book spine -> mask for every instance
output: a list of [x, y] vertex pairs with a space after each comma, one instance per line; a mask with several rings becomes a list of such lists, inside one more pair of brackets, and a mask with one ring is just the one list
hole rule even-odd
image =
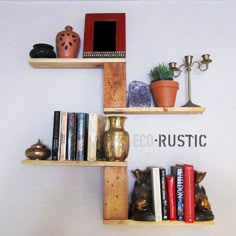
[[188, 165], [186, 163], [183, 167], [184, 183], [184, 221], [187, 223], [194, 223], [195, 216], [194, 199], [194, 168], [192, 165]]
[[76, 160], [81, 161], [86, 161], [87, 159], [87, 147], [88, 123], [88, 114], [86, 113], [78, 113], [77, 116], [77, 145]]
[[183, 199], [184, 195], [183, 190], [183, 166], [181, 165], [177, 165], [175, 166], [171, 166], [171, 175], [176, 177], [176, 197], [177, 219], [179, 221], [183, 221], [184, 219], [184, 210]]
[[87, 160], [90, 161], [96, 161], [96, 149], [97, 127], [97, 114], [95, 113], [89, 113], [88, 124], [88, 139], [87, 156]]
[[67, 138], [66, 143], [67, 141], [66, 150], [67, 154], [66, 155], [66, 159], [72, 161], [70, 160], [75, 160], [76, 150], [76, 146], [77, 140], [76, 136], [77, 126], [76, 128], [77, 120], [76, 113], [70, 112], [68, 113], [67, 130]]
[[60, 130], [60, 111], [54, 111], [53, 129], [52, 146], [52, 160], [58, 160], [59, 158], [59, 146]]
[[96, 144], [96, 160], [103, 161], [105, 161], [106, 160], [104, 155], [103, 154], [103, 138], [105, 130], [106, 122], [106, 116], [99, 114], [98, 115], [97, 131]]
[[169, 212], [169, 219], [170, 221], [174, 221], [177, 220], [176, 203], [176, 178], [173, 176], [168, 176], [166, 177], [167, 189], [168, 200]]
[[155, 221], [162, 221], [162, 213], [161, 190], [161, 186], [160, 173], [160, 169], [157, 167], [152, 167], [151, 170], [151, 178], [152, 184], [153, 202], [153, 206], [155, 217]]
[[59, 160], [64, 161], [66, 160], [66, 146], [67, 130], [67, 116], [68, 112], [61, 112], [61, 116], [60, 129], [60, 151]]
[[161, 190], [161, 201], [162, 205], [161, 203], [162, 211], [162, 220], [167, 220], [169, 219], [168, 204], [167, 190], [166, 183], [166, 169], [164, 168], [160, 168], [160, 174]]
[[181, 167], [177, 167], [176, 172], [176, 192], [177, 210], [177, 220], [179, 221], [183, 221], [184, 219], [184, 183], [183, 172], [183, 168]]

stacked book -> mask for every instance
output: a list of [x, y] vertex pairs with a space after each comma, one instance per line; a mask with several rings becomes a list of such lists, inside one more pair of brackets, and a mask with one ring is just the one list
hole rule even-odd
[[172, 221], [183, 221], [187, 223], [194, 223], [195, 216], [194, 197], [194, 165], [184, 164], [182, 165], [171, 166], [170, 176], [166, 174], [166, 169], [161, 167], [149, 167], [151, 172], [151, 176], [153, 207], [153, 212], [155, 216], [155, 221], [169, 220]]
[[52, 147], [52, 160], [59, 161], [75, 161], [93, 161], [104, 160], [102, 152], [102, 141], [106, 123], [106, 116], [96, 113], [73, 112], [55, 111], [54, 112], [53, 128]]

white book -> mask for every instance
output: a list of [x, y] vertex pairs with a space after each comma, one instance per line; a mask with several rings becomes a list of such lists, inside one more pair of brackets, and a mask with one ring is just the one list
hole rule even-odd
[[59, 148], [59, 160], [64, 161], [66, 160], [66, 150], [67, 128], [67, 120], [68, 112], [61, 112], [60, 119], [61, 119], [60, 122], [60, 131], [59, 146], [60, 150]]
[[161, 191], [161, 187], [160, 172], [160, 168], [158, 167], [151, 167], [151, 178], [152, 184], [153, 202], [153, 206], [155, 217], [155, 221], [162, 221], [162, 208]]
[[96, 161], [103, 160], [103, 158], [104, 158], [102, 153], [103, 135], [105, 130], [106, 120], [106, 116], [101, 114], [95, 113], [89, 113], [88, 122], [88, 134], [87, 153], [87, 161]]

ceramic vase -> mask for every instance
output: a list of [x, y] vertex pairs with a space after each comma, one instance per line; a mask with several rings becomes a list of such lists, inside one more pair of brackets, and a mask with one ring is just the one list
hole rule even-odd
[[78, 52], [79, 52], [80, 42], [80, 36], [75, 32], [74, 32], [72, 27], [70, 26], [66, 26], [64, 31], [59, 32], [56, 36], [56, 43], [57, 57], [60, 58], [77, 58]]
[[174, 107], [176, 98], [177, 92], [179, 88], [179, 84], [177, 81], [167, 80], [159, 80], [161, 81], [156, 81], [151, 83], [150, 86], [150, 90], [152, 93], [155, 104], [158, 107]]
[[104, 133], [103, 142], [103, 152], [107, 160], [112, 161], [123, 161], [127, 158], [129, 151], [129, 135], [127, 131], [125, 131], [124, 126], [124, 122], [125, 124], [126, 117], [122, 116], [110, 116], [108, 118], [110, 126], [108, 130]]

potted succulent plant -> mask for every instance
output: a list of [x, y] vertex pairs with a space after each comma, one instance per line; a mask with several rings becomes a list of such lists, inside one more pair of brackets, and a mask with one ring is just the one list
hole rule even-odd
[[178, 82], [173, 80], [174, 74], [174, 73], [168, 66], [163, 63], [156, 66], [152, 69], [151, 70], [149, 74], [150, 80], [151, 78], [150, 90], [153, 96], [154, 101], [156, 106], [161, 107], [174, 107], [176, 98], [177, 92], [179, 88], [179, 84]]

